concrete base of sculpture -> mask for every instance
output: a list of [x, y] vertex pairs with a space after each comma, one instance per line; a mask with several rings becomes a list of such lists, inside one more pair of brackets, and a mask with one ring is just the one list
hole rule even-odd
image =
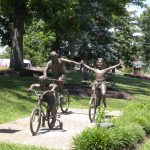
[[109, 122], [101, 122], [103, 123], [99, 123], [98, 122], [97, 127], [110, 128], [114, 127], [114, 124], [113, 124]]

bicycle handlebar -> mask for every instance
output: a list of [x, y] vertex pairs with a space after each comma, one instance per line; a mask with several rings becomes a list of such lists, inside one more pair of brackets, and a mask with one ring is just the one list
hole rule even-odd
[[37, 91], [32, 89], [27, 92], [34, 92], [36, 96], [39, 96], [45, 92], [43, 91]]
[[46, 82], [50, 81], [53, 82], [51, 81], [56, 82], [64, 82], [64, 80], [53, 79], [51, 78], [46, 77], [40, 78], [41, 77], [38, 78], [40, 82]]
[[100, 84], [94, 81], [88, 81], [84, 80], [80, 82], [84, 83], [88, 83], [92, 85], [98, 85]]
[[84, 83], [88, 83], [92, 84], [94, 82], [83, 80], [80, 82]]

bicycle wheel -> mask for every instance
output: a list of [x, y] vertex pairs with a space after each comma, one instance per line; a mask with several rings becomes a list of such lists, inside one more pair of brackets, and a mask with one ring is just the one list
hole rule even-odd
[[70, 101], [69, 92], [66, 90], [64, 90], [64, 93], [62, 97], [60, 97], [60, 107], [62, 112], [65, 113], [67, 112], [69, 107]]
[[96, 110], [97, 106], [96, 108], [96, 99], [97, 98], [93, 97], [90, 99], [89, 108], [89, 116], [90, 122], [93, 122], [95, 118]]
[[32, 134], [32, 135], [36, 135], [38, 132], [40, 128], [41, 122], [41, 109], [40, 108], [36, 108], [36, 109], [32, 111], [30, 119], [30, 130]]

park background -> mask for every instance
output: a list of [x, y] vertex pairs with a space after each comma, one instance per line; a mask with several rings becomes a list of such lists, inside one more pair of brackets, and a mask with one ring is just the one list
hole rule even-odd
[[[57, 0], [53, 1], [41, 0], [38, 1], [34, 0], [16, 0], [12, 1], [6, 0], [0, 0], [0, 32], [1, 46], [7, 46], [4, 51], [0, 54], [0, 59], [10, 59], [10, 69], [13, 73], [9, 72], [7, 67], [1, 65], [0, 88], [1, 105], [0, 114], [0, 124], [24, 117], [29, 116], [36, 103], [35, 96], [29, 98], [26, 91], [31, 83], [37, 80], [33, 77], [19, 76], [24, 68], [23, 58], [31, 61], [33, 67], [43, 68], [49, 59], [49, 52], [56, 50], [59, 55], [76, 61], [82, 60], [93, 67], [96, 59], [100, 57], [104, 59], [106, 67], [116, 64], [121, 59], [124, 63], [123, 68], [120, 68], [118, 72], [108, 77], [113, 86], [114, 90], [124, 91], [131, 94], [134, 98], [134, 101], [123, 100], [112, 98], [108, 98], [108, 105], [107, 109], [118, 110], [123, 110], [125, 115], [119, 119], [112, 122], [116, 125], [116, 130], [112, 130], [111, 134], [104, 130], [93, 130], [92, 134], [96, 137], [100, 137], [101, 133], [105, 133], [106, 137], [102, 140], [101, 138], [94, 138], [93, 136], [88, 136], [91, 130], [87, 130], [77, 137], [74, 143], [77, 149], [86, 149], [91, 145], [97, 145], [94, 143], [101, 143], [102, 149], [107, 149], [111, 145], [113, 150], [119, 147], [130, 149], [142, 149], [146, 150], [150, 149], [149, 139], [150, 127], [149, 119], [150, 119], [149, 105], [150, 93], [150, 84], [149, 80], [150, 68], [150, 40], [149, 35], [150, 29], [150, 14], [149, 1], [139, 0], [124, 0], [120, 1], [116, 0], [105, 1], [75, 0], [67, 1]], [[88, 108], [88, 97], [82, 98], [78, 96], [72, 96], [72, 103], [71, 107], [82, 108]], [[70, 80], [65, 82], [68, 84], [79, 84], [83, 76], [79, 71], [75, 73], [68, 72], [67, 75]], [[10, 145], [6, 143], [0, 143], [3, 148], [13, 147], [17, 149], [17, 145]], [[140, 14], [134, 11], [129, 11], [125, 8], [134, 8], [140, 10]], [[134, 68], [140, 68], [140, 72], [134, 72]], [[117, 128], [120, 133], [120, 139], [117, 135]], [[137, 65], [133, 62], [141, 62]], [[80, 143], [80, 141], [85, 141], [85, 143]]]

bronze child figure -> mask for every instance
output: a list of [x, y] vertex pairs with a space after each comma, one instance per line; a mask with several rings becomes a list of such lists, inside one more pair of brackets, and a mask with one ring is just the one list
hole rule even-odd
[[[93, 68], [87, 65], [82, 61], [81, 62], [82, 65], [88, 69], [94, 72], [95, 74], [95, 81], [93, 81], [97, 83], [96, 86], [97, 84], [96, 88], [98, 99], [98, 104], [96, 105], [100, 106], [101, 100], [102, 99], [103, 104], [106, 109], [106, 86], [105, 77], [108, 72], [113, 69], [121, 65], [121, 62], [116, 65], [103, 69], [99, 69], [102, 67], [102, 58], [98, 58], [96, 62], [96, 67], [98, 68]], [[96, 87], [92, 87], [92, 88], [92, 92], [94, 90], [93, 88], [95, 88]]]

